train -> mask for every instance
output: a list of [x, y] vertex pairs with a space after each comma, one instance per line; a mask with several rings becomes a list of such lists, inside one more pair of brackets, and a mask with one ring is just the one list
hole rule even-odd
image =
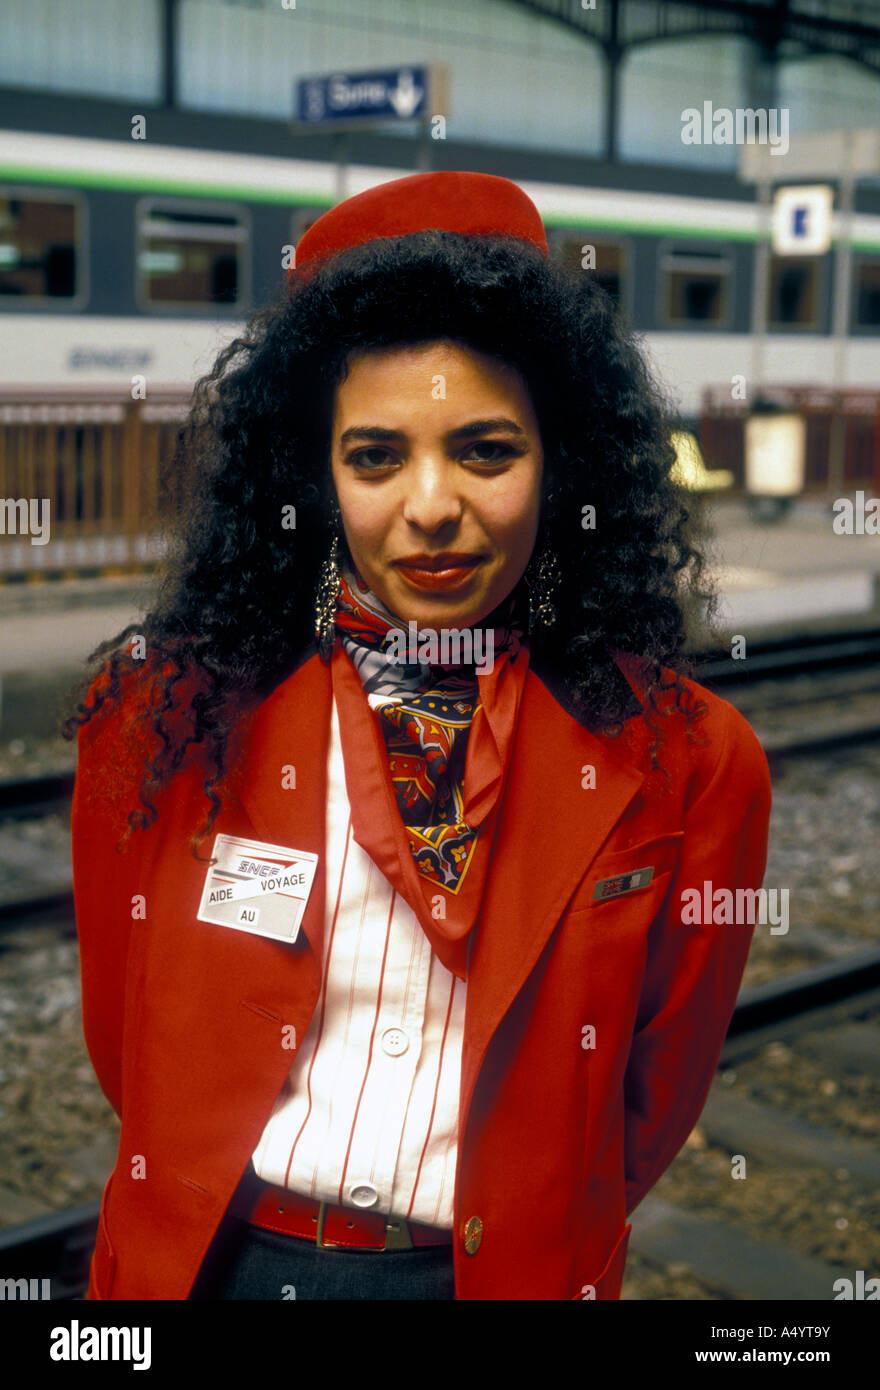
[[[0, 129], [0, 383], [6, 391], [120, 386], [137, 373], [165, 389], [190, 387], [251, 311], [270, 298], [298, 239], [311, 222], [341, 197], [408, 173], [406, 142], [385, 140], [402, 148], [399, 166], [280, 156], [255, 149], [246, 153], [179, 144]], [[657, 169], [626, 187], [627, 165], [617, 165], [613, 176], [593, 177], [585, 184], [517, 178], [545, 219], [552, 254], [584, 268], [614, 294], [685, 422], [697, 422], [704, 390], [749, 377], [753, 366], [752, 314], [755, 250], [763, 222], [752, 190], [734, 177], [675, 168]], [[793, 386], [831, 383], [835, 364], [831, 319], [835, 257], [771, 257], [763, 369], [766, 379]], [[859, 211], [852, 220], [852, 298], [844, 373], [850, 387], [880, 381], [880, 202], [876, 212]], [[503, 148], [492, 151], [492, 171], [515, 178], [516, 163]], [[188, 139], [183, 117], [174, 139]], [[432, 163], [445, 167], [436, 149]]]

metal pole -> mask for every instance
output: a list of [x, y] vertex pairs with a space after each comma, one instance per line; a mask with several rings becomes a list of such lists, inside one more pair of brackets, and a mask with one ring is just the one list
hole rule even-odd
[[764, 359], [767, 334], [767, 309], [770, 253], [769, 228], [771, 197], [771, 183], [764, 178], [757, 184], [759, 216], [754, 267], [752, 325], [753, 334], [752, 349], [751, 388], [748, 395], [752, 402], [762, 394], [764, 380]]
[[846, 419], [843, 408], [843, 397], [846, 342], [849, 317], [852, 275], [852, 240], [855, 178], [850, 170], [846, 169], [840, 179], [840, 214], [834, 260], [833, 343], [831, 380], [834, 404], [829, 445], [828, 488], [835, 497], [842, 491], [844, 484], [846, 429]]
[[622, 50], [619, 40], [619, 0], [611, 0], [610, 15], [610, 35], [603, 45], [606, 61], [606, 71], [607, 77], [605, 107], [605, 158], [609, 163], [617, 161], [619, 138], [619, 78]]
[[163, 0], [163, 96], [165, 108], [172, 109], [176, 106], [177, 68], [177, 0]]
[[430, 123], [428, 119], [422, 119], [419, 124], [419, 131], [417, 141], [417, 172], [429, 172], [431, 167], [431, 153], [430, 149], [431, 141], [429, 134]]
[[333, 139], [336, 163], [336, 194], [338, 203], [344, 201], [347, 195], [347, 171], [350, 149], [350, 140], [349, 131], [334, 132]]

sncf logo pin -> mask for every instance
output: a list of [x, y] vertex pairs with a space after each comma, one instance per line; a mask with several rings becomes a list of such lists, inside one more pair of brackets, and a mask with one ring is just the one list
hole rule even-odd
[[643, 888], [651, 882], [654, 872], [654, 866], [648, 866], [627, 873], [599, 880], [594, 887], [593, 901], [600, 901], [618, 897]]

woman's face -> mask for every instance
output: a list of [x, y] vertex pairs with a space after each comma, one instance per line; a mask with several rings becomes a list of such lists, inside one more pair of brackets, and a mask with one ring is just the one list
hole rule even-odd
[[354, 353], [345, 379], [336, 390], [332, 428], [332, 472], [349, 550], [362, 577], [389, 609], [406, 622], [414, 620], [422, 627], [462, 627], [476, 624], [506, 598], [521, 577], [533, 550], [538, 524], [543, 456], [537, 420], [528, 390], [516, 370], [496, 359], [450, 341]]

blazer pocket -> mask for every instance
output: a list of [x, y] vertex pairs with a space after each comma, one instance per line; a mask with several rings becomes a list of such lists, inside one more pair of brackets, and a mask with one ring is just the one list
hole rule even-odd
[[108, 1193], [113, 1180], [112, 1172], [104, 1189], [99, 1216], [96, 1244], [91, 1263], [88, 1299], [104, 1300], [111, 1298], [116, 1269], [116, 1258], [107, 1228], [105, 1213]]
[[664, 887], [668, 886], [668, 877], [676, 867], [680, 858], [684, 832], [679, 831], [637, 843], [617, 851], [601, 854], [594, 863], [570, 906], [570, 911], [586, 909], [603, 909], [606, 905], [618, 903], [637, 896], [654, 892], [662, 880]]
[[614, 1246], [601, 1272], [594, 1278], [581, 1284], [572, 1296], [570, 1301], [587, 1301], [591, 1299], [608, 1301], [619, 1300], [632, 1224], [628, 1223], [625, 1227]]

